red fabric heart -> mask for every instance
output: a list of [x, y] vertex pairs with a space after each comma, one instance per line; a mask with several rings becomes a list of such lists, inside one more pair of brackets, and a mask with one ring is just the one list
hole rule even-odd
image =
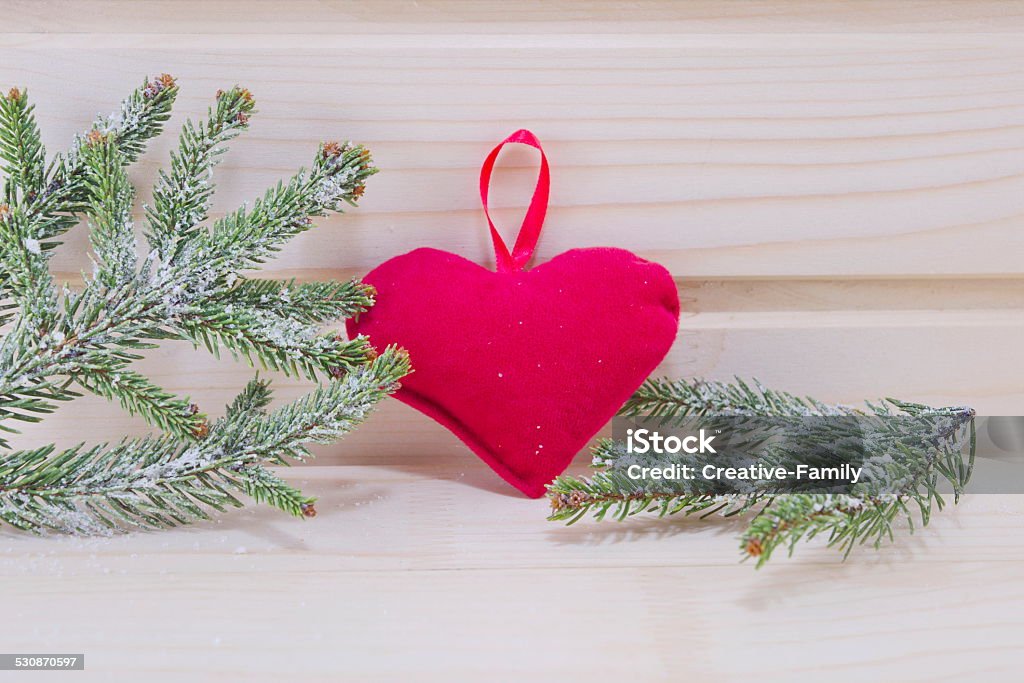
[[[378, 289], [377, 303], [357, 320], [348, 321], [349, 335], [367, 334], [378, 348], [396, 343], [408, 350], [415, 369], [395, 396], [446, 426], [503, 478], [528, 496], [538, 497], [662, 360], [677, 334], [679, 304], [674, 281], [666, 269], [618, 248], [572, 249], [531, 270], [521, 270], [533, 250], [547, 203], [547, 164], [542, 155], [541, 181], [514, 250], [510, 254], [491, 224], [498, 262], [496, 273], [454, 254], [424, 247], [389, 260], [363, 278]], [[502, 142], [485, 162], [480, 183], [485, 206], [490, 171]], [[540, 146], [529, 131], [519, 131], [506, 140]]]

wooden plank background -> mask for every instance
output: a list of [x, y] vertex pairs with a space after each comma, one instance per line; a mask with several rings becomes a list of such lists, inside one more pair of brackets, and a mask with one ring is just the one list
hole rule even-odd
[[[969, 404], [986, 414], [1022, 414], [1024, 399], [1024, 2], [522, 2], [165, 2], [7, 2], [0, 27], [0, 87], [28, 87], [51, 150], [61, 149], [99, 113], [107, 112], [148, 73], [172, 72], [182, 85], [175, 118], [131, 174], [144, 198], [185, 117], [200, 117], [217, 89], [241, 82], [256, 94], [260, 113], [218, 170], [215, 214], [227, 211], [310, 161], [319, 140], [341, 138], [367, 143], [381, 168], [360, 207], [295, 240], [268, 269], [269, 276], [308, 279], [359, 275], [391, 256], [428, 244], [486, 263], [490, 249], [475, 187], [479, 164], [496, 141], [518, 126], [540, 135], [553, 168], [552, 203], [536, 261], [577, 246], [615, 245], [664, 263], [677, 279], [683, 306], [679, 340], [660, 370], [668, 375], [759, 378], [767, 384], [837, 402], [891, 396], [942, 404]], [[681, 672], [727, 680], [773, 672], [788, 678], [855, 677], [890, 666], [888, 680], [927, 680], [979, 671], [1001, 677], [1024, 634], [1020, 616], [994, 609], [1022, 599], [1014, 579], [1023, 507], [1018, 498], [977, 498], [895, 548], [838, 565], [824, 549], [757, 574], [735, 564], [734, 525], [645, 522], [567, 530], [543, 523], [543, 503], [510, 497], [452, 435], [392, 400], [348, 439], [317, 450], [319, 466], [294, 473], [325, 501], [322, 518], [305, 525], [254, 510], [196, 530], [104, 541], [41, 541], [1, 535], [4, 607], [29, 629], [0, 624], [2, 639], [28, 651], [88, 649], [102, 675], [199, 675], [211, 661], [224, 681], [299, 672], [308, 680], [427, 678], [458, 680], [497, 672], [679, 679]], [[148, 357], [139, 369], [215, 414], [253, 373], [249, 367], [171, 343]], [[115, 406], [87, 396], [21, 436], [18, 443], [97, 441], [146, 429]], [[506, 237], [517, 222], [534, 181], [535, 158], [525, 149], [503, 154], [494, 199]], [[85, 230], [77, 229], [53, 260], [55, 273], [71, 282], [87, 264]], [[298, 396], [308, 384], [275, 376], [281, 399]], [[68, 604], [55, 624], [48, 599]], [[294, 638], [272, 636], [285, 623]], [[124, 618], [102, 617], [108, 604]]]

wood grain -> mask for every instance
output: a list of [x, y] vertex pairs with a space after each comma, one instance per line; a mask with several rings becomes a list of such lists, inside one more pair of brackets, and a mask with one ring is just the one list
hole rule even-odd
[[844, 34], [865, 31], [882, 34], [932, 33], [959, 35], [974, 32], [1018, 32], [1024, 25], [1024, 11], [1017, 2], [1002, 0], [861, 0], [857, 2], [808, 0], [692, 0], [681, 4], [662, 0], [590, 0], [585, 3], [560, 1], [522, 0], [511, 11], [507, 4], [469, 0], [378, 0], [372, 4], [353, 0], [289, 0], [286, 10], [277, 0], [218, 1], [180, 0], [138, 3], [133, 0], [75, 0], [67, 1], [7, 0], [11, 16], [10, 31], [34, 33], [111, 33], [142, 35], [166, 32], [201, 35], [223, 33], [233, 34], [274, 33], [311, 35], [388, 34], [538, 34], [557, 33], [649, 34], [764, 33]]
[[[755, 377], [772, 386], [844, 403], [887, 395], [938, 404], [971, 404], [983, 414], [1023, 414], [1024, 392], [1024, 2], [990, 0], [670, 2], [440, 2], [82, 0], [74, 3], [6, 0], [0, 13], [0, 87], [27, 86], [53, 152], [150, 74], [172, 72], [183, 87], [169, 130], [131, 171], [142, 203], [185, 118], [202, 116], [215, 90], [240, 82], [256, 92], [260, 113], [218, 169], [215, 219], [310, 161], [320, 139], [355, 139], [370, 146], [381, 169], [358, 210], [325, 221], [285, 249], [266, 275], [304, 279], [357, 277], [391, 256], [428, 244], [486, 264], [491, 254], [475, 188], [480, 161], [498, 139], [525, 125], [540, 135], [553, 167], [552, 203], [536, 262], [573, 247], [614, 245], [663, 262], [677, 280], [683, 311], [678, 342], [658, 372], [678, 376]], [[738, 522], [681, 520], [564, 527], [544, 522], [545, 503], [515, 497], [451, 435], [408, 407], [388, 400], [368, 423], [338, 444], [317, 448], [317, 465], [286, 473], [320, 499], [318, 519], [299, 523], [267, 509], [248, 509], [188, 530], [96, 540], [31, 538], [0, 532], [0, 650], [86, 652], [86, 680], [645, 680], [1016, 680], [1023, 629], [1020, 573], [1024, 504], [1019, 496], [972, 496], [916, 535], [842, 563], [827, 549], [812, 546], [759, 572], [736, 563]], [[245, 363], [215, 359], [184, 344], [169, 344], [142, 360], [138, 369], [216, 414], [253, 373]], [[19, 444], [92, 442], [146, 431], [145, 425], [96, 397], [84, 397], [15, 438]], [[526, 149], [503, 153], [492, 198], [503, 233], [510, 236], [533, 186], [535, 159]], [[85, 229], [73, 230], [52, 261], [58, 278], [74, 283], [89, 266]], [[281, 401], [299, 396], [310, 385], [271, 373]]]
[[[983, 415], [1021, 414], [1024, 409], [1024, 369], [1018, 359], [1024, 339], [1024, 307], [1017, 282], [996, 280], [959, 283], [874, 281], [826, 282], [684, 282], [680, 289], [683, 311], [678, 340], [657, 372], [661, 375], [729, 379], [735, 376], [759, 379], [766, 384], [836, 402], [850, 403], [889, 396], [941, 405], [971, 405]], [[415, 411], [389, 399], [365, 425], [335, 445], [316, 447], [319, 463], [349, 464], [430, 459], [441, 456], [472, 457], [455, 437]], [[166, 388], [193, 397], [209, 414], [218, 415], [254, 372], [243, 360], [217, 359], [180, 341], [150, 352], [137, 368]], [[143, 422], [102, 399], [88, 395], [62, 407], [43, 423], [27, 426], [11, 442], [24, 448], [48, 438], [62, 445], [109, 439], [111, 434], [142, 434], [149, 431]], [[296, 398], [312, 384], [263, 371], [272, 378], [279, 402]], [[983, 296], [986, 308], [972, 307]]]
[[[827, 48], [794, 46], [790, 36], [719, 37], [719, 44], [671, 47], [483, 48], [409, 48], [384, 37], [370, 47], [354, 49], [327, 42], [313, 50], [254, 47], [179, 49], [155, 35], [136, 47], [59, 47], [69, 36], [45, 35], [29, 45], [0, 47], [0, 82], [27, 86], [38, 104], [50, 148], [61, 148], [99, 112], [109, 112], [143, 74], [171, 71], [184, 87], [172, 131], [188, 116], [202, 115], [215, 89], [240, 81], [257, 93], [261, 112], [220, 169], [217, 212], [229, 210], [310, 161], [318, 139], [348, 137], [369, 144], [384, 171], [372, 181], [362, 208], [288, 247], [274, 266], [285, 269], [334, 268], [357, 273], [410, 248], [431, 244], [484, 262], [490, 253], [475, 188], [479, 162], [494, 142], [518, 126], [529, 125], [543, 138], [555, 168], [552, 208], [538, 253], [539, 262], [574, 246], [619, 245], [664, 262], [675, 275], [690, 277], [837, 277], [1020, 276], [1024, 237], [1019, 227], [1024, 206], [1024, 68], [1024, 43], [1015, 36], [991, 36], [976, 47], [950, 48], [942, 35], [913, 45], [830, 36]], [[494, 204], [521, 208], [534, 178], [533, 160], [525, 149], [508, 154]], [[165, 135], [134, 172], [134, 181], [147, 188], [166, 159], [174, 136]], [[81, 231], [54, 260], [56, 270], [75, 272], [87, 263]], [[498, 212], [507, 233], [522, 210]]]
[[[813, 544], [761, 571], [737, 562], [736, 520], [646, 520], [567, 527], [543, 522], [545, 504], [496, 492], [483, 464], [464, 467], [338, 467], [292, 470], [292, 479], [322, 496], [315, 521], [288, 520], [267, 509], [251, 509], [193, 529], [110, 539], [45, 541], [0, 535], [4, 645], [12, 651], [84, 651], [92, 680], [218, 680], [222, 681], [465, 680], [471, 677], [679, 681], [680, 671], [695, 680], [859, 680], [884, 671], [886, 681], [1014, 680], [1024, 619], [1013, 606], [1024, 598], [1018, 579], [1024, 541], [1017, 496], [969, 497], [955, 513], [939, 515], [927, 529], [876, 551], [859, 551], [844, 565], [835, 552]], [[38, 611], [43, 598], [50, 618], [43, 627]]]

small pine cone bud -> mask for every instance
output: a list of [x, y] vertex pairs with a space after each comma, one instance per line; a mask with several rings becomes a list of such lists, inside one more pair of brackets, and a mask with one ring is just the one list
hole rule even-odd
[[312, 518], [316, 517], [317, 513], [313, 503], [302, 503], [301, 506], [302, 515], [307, 518]]
[[199, 413], [199, 405], [192, 403], [187, 406], [187, 411], [189, 415], [195, 415]]
[[749, 556], [756, 557], [760, 556], [763, 552], [763, 546], [759, 539], [752, 539], [745, 545], [745, 550]]
[[380, 356], [376, 349], [372, 346], [367, 346], [366, 353], [366, 360], [370, 362], [375, 360]]
[[337, 141], [332, 141], [323, 144], [322, 153], [325, 158], [338, 158], [343, 152], [343, 148]]
[[588, 494], [582, 491], [571, 491], [573, 492], [557, 494], [550, 497], [550, 502], [551, 508], [555, 511], [566, 509], [578, 509], [584, 506], [590, 502]]
[[16, 101], [20, 99], [21, 95], [21, 91], [18, 88], [14, 87], [8, 91], [8, 99], [12, 101]]
[[561, 510], [564, 506], [564, 494], [557, 494], [559, 495], [552, 495], [549, 499], [550, 506], [553, 511], [557, 511]]
[[235, 118], [235, 122], [241, 125], [247, 125], [249, 120], [249, 116], [244, 112], [239, 112]]
[[6, 221], [11, 214], [11, 210], [9, 205], [5, 204], [0, 204], [0, 221]]
[[361, 283], [361, 286], [364, 292], [367, 297], [375, 298], [378, 294], [378, 290], [374, 285], [367, 283]]
[[255, 104], [255, 100], [253, 94], [248, 89], [244, 88], [239, 88], [239, 95], [243, 101], [250, 105]]
[[209, 425], [206, 420], [202, 420], [193, 430], [193, 436], [199, 439], [206, 438], [209, 434], [210, 430]]
[[151, 99], [161, 92], [175, 85], [175, 79], [168, 74], [162, 74], [146, 84], [143, 93], [143, 97], [147, 99]]
[[360, 184], [353, 189], [351, 193], [353, 197], [359, 197], [363, 196], [365, 189], [364, 185]]
[[87, 144], [91, 146], [99, 145], [105, 141], [106, 137], [103, 133], [96, 129], [93, 129], [87, 134], [86, 139]]
[[215, 94], [215, 99], [219, 99], [223, 96], [225, 91], [221, 89], [218, 89]]

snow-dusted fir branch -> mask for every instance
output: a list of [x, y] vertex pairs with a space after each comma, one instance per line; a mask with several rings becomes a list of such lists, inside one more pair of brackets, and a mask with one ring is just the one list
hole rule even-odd
[[[101, 118], [47, 167], [31, 105], [23, 91], [11, 90], [0, 105], [0, 156], [6, 176], [0, 208], [0, 284], [15, 306], [0, 309], [10, 325], [0, 344], [0, 430], [13, 431], [11, 420], [36, 421], [76, 395], [75, 385], [114, 401], [168, 433], [166, 437], [125, 443], [111, 449], [77, 449], [57, 454], [51, 448], [0, 456], [0, 503], [13, 510], [29, 482], [65, 482], [72, 471], [55, 474], [65, 461], [86, 467], [105, 462], [111, 472], [123, 472], [118, 464], [149, 448], [171, 463], [183, 464], [249, 424], [245, 452], [266, 462], [302, 455], [301, 442], [336, 436], [355, 425], [369, 407], [351, 398], [366, 390], [375, 401], [408, 370], [393, 352], [379, 358], [365, 338], [347, 340], [320, 327], [367, 309], [376, 292], [357, 282], [302, 283], [247, 280], [242, 270], [264, 262], [290, 238], [312, 227], [312, 219], [354, 204], [375, 169], [364, 147], [329, 143], [319, 146], [312, 167], [270, 190], [248, 210], [242, 208], [208, 228], [204, 225], [213, 192], [212, 171], [227, 142], [247, 127], [255, 105], [251, 92], [238, 87], [219, 92], [206, 120], [186, 123], [168, 173], [160, 173], [152, 206], [146, 208], [150, 251], [139, 260], [133, 222], [134, 192], [124, 168], [141, 155], [148, 140], [160, 132], [178, 90], [173, 78], [165, 75], [145, 82], [110, 116]], [[232, 406], [231, 419], [212, 428], [197, 406], [162, 389], [128, 367], [160, 339], [183, 339], [207, 346], [215, 355], [222, 348], [286, 373], [336, 381], [267, 421], [249, 419], [261, 409], [258, 385], [251, 385]], [[53, 239], [84, 216], [89, 222], [94, 267], [80, 292], [56, 288], [46, 266]], [[247, 483], [240, 473], [237, 487], [259, 500], [286, 506], [299, 498], [267, 472]], [[332, 399], [345, 411], [308, 424], [301, 419], [320, 414]], [[32, 475], [4, 485], [2, 476], [30, 466]], [[227, 499], [211, 492], [208, 505]], [[107, 512], [122, 505], [106, 498]], [[32, 518], [12, 515], [30, 528]]]
[[[321, 333], [316, 325], [247, 305], [246, 297], [234, 298], [233, 289], [243, 281], [238, 271], [246, 265], [244, 245], [260, 242], [256, 235], [277, 235], [277, 245], [300, 230], [281, 234], [281, 222], [307, 230], [312, 224], [309, 215], [319, 215], [361, 194], [364, 180], [374, 171], [364, 148], [321, 145], [314, 164], [319, 182], [344, 176], [337, 195], [319, 199], [319, 185], [290, 184], [291, 190], [282, 194], [280, 186], [268, 193], [275, 197], [286, 196], [291, 210], [275, 211], [270, 228], [249, 215], [248, 230], [237, 230], [234, 242], [218, 241], [205, 231], [190, 231], [179, 238], [180, 251], [167, 260], [152, 251], [135, 274], [130, 214], [123, 208], [129, 194], [110, 157], [120, 154], [115, 135], [95, 127], [84, 139], [76, 155], [82, 167], [85, 211], [94, 224], [93, 235], [98, 264], [84, 291], [64, 296], [64, 310], [57, 314], [50, 295], [26, 297], [25, 313], [49, 316], [44, 326], [51, 333], [34, 344], [6, 348], [20, 382], [35, 382], [54, 374], [74, 376], [77, 368], [101, 369], [112, 373], [134, 358], [134, 350], [148, 346], [144, 340], [172, 335], [186, 337], [216, 352], [220, 345], [270, 367], [294, 374], [334, 376], [372, 358], [373, 351], [364, 338], [345, 342], [334, 335]], [[43, 255], [15, 240], [11, 264], [29, 260], [27, 280], [42, 281]], [[220, 93], [219, 98], [246, 105], [226, 108], [235, 116], [252, 111], [252, 96], [241, 88]], [[187, 190], [179, 201], [191, 203], [191, 194], [209, 195], [208, 185]], [[353, 286], [352, 310], [367, 299], [364, 290]], [[17, 212], [5, 224], [17, 227], [31, 221], [17, 221]], [[185, 138], [180, 157], [195, 141]], [[120, 277], [110, 278], [111, 268], [121, 267]], [[16, 387], [4, 387], [0, 375], [0, 396]], [[167, 83], [164, 77], [152, 83]], [[109, 257], [113, 249], [119, 259]]]
[[[723, 482], [704, 479], [644, 479], [627, 476], [630, 465], [665, 465], [654, 456], [631, 453], [624, 443], [605, 439], [593, 449], [594, 473], [588, 477], [562, 476], [548, 487], [553, 519], [574, 523], [590, 514], [599, 520], [610, 516], [619, 520], [641, 513], [729, 516], [754, 513], [740, 543], [745, 557], [753, 557], [761, 567], [781, 545], [792, 551], [801, 542], [823, 534], [831, 545], [848, 553], [858, 544], [871, 543], [876, 546], [893, 536], [897, 520], [904, 519], [913, 528], [914, 514], [926, 525], [933, 509], [944, 506], [939, 486], [948, 481], [956, 499], [970, 476], [974, 450], [974, 411], [964, 407], [938, 408], [888, 399], [859, 408], [831, 405], [738, 380], [734, 383], [656, 379], [648, 380], [623, 407], [619, 414], [632, 417], [650, 416], [671, 424], [690, 418], [762, 417], [795, 420], [825, 417], [856, 418], [860, 420], [811, 420], [804, 446], [785, 445], [764, 447], [757, 456], [763, 465], [791, 469], [815, 451], [815, 443], [830, 443], [840, 455], [849, 440], [850, 459], [868, 454], [863, 464], [868, 477], [845, 493], [786, 493], [775, 482]], [[971, 455], [964, 459], [965, 441]]]
[[846, 406], [831, 406], [807, 397], [799, 397], [789, 393], [764, 387], [756, 380], [752, 384], [738, 378], [732, 383], [704, 380], [687, 381], [662, 378], [649, 378], [622, 407], [619, 415], [677, 419], [711, 414], [726, 416], [763, 416], [792, 417], [848, 415], [862, 413], [859, 409]]
[[197, 124], [187, 121], [181, 134], [178, 150], [171, 155], [171, 169], [169, 173], [161, 170], [153, 195], [153, 205], [146, 208], [149, 229], [147, 235], [150, 246], [165, 261], [172, 260], [180, 243], [188, 238], [207, 217], [210, 203], [214, 192], [212, 177], [214, 167], [226, 149], [226, 143], [245, 129], [254, 110], [255, 103], [252, 94], [244, 88], [236, 88], [218, 94], [215, 105], [210, 108], [206, 120]]
[[242, 504], [233, 494], [239, 492], [298, 516], [315, 516], [314, 499], [304, 495], [267, 470], [266, 465], [286, 465], [288, 460], [308, 457], [304, 444], [336, 439], [356, 426], [381, 399], [396, 388], [396, 379], [409, 371], [407, 354], [391, 349], [375, 362], [357, 369], [301, 399], [270, 412], [264, 411], [270, 399], [268, 382], [253, 380], [222, 418], [211, 425], [208, 436], [194, 443], [184, 443], [167, 436], [124, 441], [114, 447], [73, 448], [58, 452], [53, 446], [5, 454], [0, 462], [0, 519], [15, 527], [33, 531], [100, 533], [132, 527], [164, 528], [208, 518], [210, 513]]
[[90, 142], [82, 151], [87, 202], [86, 214], [91, 218], [90, 240], [95, 257], [94, 280], [99, 286], [108, 290], [130, 283], [135, 276], [137, 252], [132, 211], [135, 193], [122, 162], [122, 156], [112, 136], [93, 131], [90, 135]]
[[197, 250], [215, 256], [214, 267], [239, 262], [245, 266], [255, 266], [278, 251], [285, 242], [312, 227], [312, 218], [324, 215], [330, 211], [340, 211], [347, 205], [354, 205], [363, 192], [366, 179], [375, 172], [368, 150], [358, 145], [329, 143], [322, 145], [310, 171], [301, 171], [288, 180], [269, 190], [249, 208], [243, 207], [216, 222], [210, 234], [199, 241]]
[[[5, 203], [11, 206], [18, 205], [31, 224], [32, 232], [29, 236], [44, 252], [59, 244], [53, 239], [77, 224], [87, 198], [84, 183], [85, 168], [81, 155], [83, 148], [89, 144], [88, 134], [77, 137], [69, 151], [55, 156], [40, 178], [36, 161], [46, 157], [26, 92], [13, 87], [0, 107], [0, 111], [17, 113], [16, 118], [0, 113], [0, 148], [18, 150], [15, 154], [18, 158], [32, 160], [32, 185], [26, 184], [24, 172], [11, 173], [11, 167], [6, 164], [3, 170], [8, 179], [5, 188]], [[109, 136], [120, 150], [124, 164], [132, 163], [140, 156], [149, 140], [159, 134], [170, 115], [178, 90], [173, 78], [166, 74], [152, 80], [148, 79], [127, 98], [114, 114], [98, 117], [91, 130]], [[22, 182], [11, 182], [10, 178], [20, 174]]]
[[42, 185], [45, 171], [45, 152], [33, 113], [34, 107], [28, 103], [27, 94], [13, 88], [6, 97], [0, 98], [0, 169], [8, 179], [5, 189], [5, 203], [10, 204], [16, 200], [18, 195], [26, 195]]
[[263, 312], [309, 324], [318, 324], [355, 315], [371, 306], [377, 291], [370, 285], [355, 281], [335, 282], [315, 282], [299, 283], [293, 281], [246, 279], [240, 281], [229, 291], [229, 295], [234, 301], [250, 310]]

